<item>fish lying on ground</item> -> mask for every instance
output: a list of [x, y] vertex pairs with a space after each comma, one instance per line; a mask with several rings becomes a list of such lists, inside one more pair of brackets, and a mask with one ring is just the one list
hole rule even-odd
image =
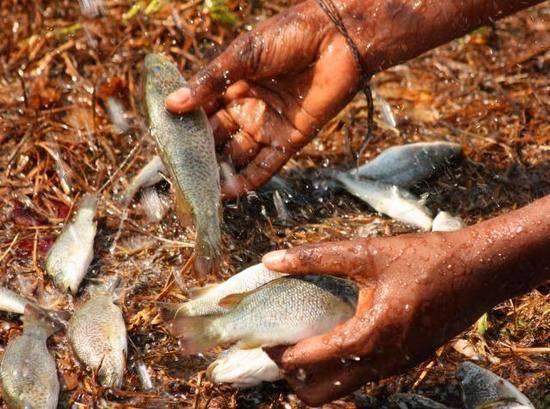
[[445, 211], [440, 211], [433, 220], [432, 227], [432, 231], [442, 231], [440, 232], [449, 231], [453, 231], [462, 229], [466, 226], [463, 220], [458, 216], [453, 216], [449, 213]]
[[237, 342], [238, 347], [247, 349], [255, 347], [292, 344], [306, 338], [324, 333], [354, 315], [358, 294], [357, 286], [350, 281], [329, 276], [310, 276], [299, 277], [286, 276], [274, 280], [250, 292], [229, 295], [220, 301], [220, 305], [228, 307], [232, 310], [224, 314], [190, 317], [184, 317], [168, 322], [168, 330], [180, 340], [180, 345], [185, 355], [201, 352], [221, 344]]
[[175, 65], [162, 54], [148, 54], [145, 59], [145, 99], [151, 134], [155, 140], [162, 160], [166, 168], [176, 193], [176, 202], [183, 221], [187, 215], [191, 215], [196, 229], [195, 268], [200, 273], [209, 273], [217, 268], [221, 254], [221, 204], [220, 177], [215, 152], [214, 139], [207, 117], [202, 109], [180, 115], [172, 114], [165, 109], [164, 101], [169, 94], [187, 84]]
[[113, 303], [112, 295], [98, 291], [74, 313], [69, 323], [68, 330], [68, 338], [72, 348], [80, 361], [97, 373], [98, 379], [102, 386], [118, 388], [122, 385], [124, 371], [126, 366], [127, 338], [125, 323], [120, 308]]
[[243, 293], [253, 290], [275, 279], [283, 277], [285, 274], [274, 272], [268, 269], [262, 264], [257, 264], [246, 269], [230, 278], [224, 282], [219, 284], [213, 284], [200, 288], [190, 289], [191, 300], [177, 306], [171, 317], [169, 312], [164, 315], [170, 318], [187, 316], [191, 317], [196, 316], [216, 314], [221, 314], [229, 310], [219, 305], [220, 300], [232, 294]]
[[0, 311], [9, 312], [17, 314], [24, 314], [25, 307], [32, 302], [27, 299], [4, 287], [0, 287]]
[[57, 373], [55, 359], [49, 352], [47, 346], [47, 338], [56, 331], [55, 326], [43, 316], [42, 312], [29, 305], [25, 308], [23, 334], [10, 341], [4, 353], [0, 368], [0, 377], [2, 389], [2, 396], [9, 408], [56, 409], [60, 388]]
[[414, 143], [391, 147], [385, 150], [373, 160], [366, 163], [350, 173], [356, 175], [361, 178], [366, 178], [401, 187], [408, 187], [428, 178], [436, 173], [456, 159], [461, 155], [462, 149], [461, 145], [443, 141], [427, 142]]
[[65, 292], [68, 288], [74, 295], [78, 290], [79, 286], [86, 274], [93, 258], [93, 246], [97, 228], [97, 224], [94, 220], [95, 213], [97, 208], [98, 198], [97, 194], [86, 194], [82, 199], [74, 216], [72, 221], [65, 227], [52, 246], [47, 255], [45, 265], [47, 274], [53, 278], [56, 285]]
[[409, 192], [394, 185], [389, 185], [382, 182], [365, 179], [359, 179], [347, 173], [339, 173], [336, 178], [348, 192], [364, 201], [377, 211], [406, 224], [417, 227], [426, 231], [430, 230], [432, 225], [432, 219], [430, 210], [424, 205], [424, 201], [413, 195]]
[[208, 366], [206, 373], [209, 380], [215, 383], [228, 383], [237, 388], [245, 388], [255, 386], [263, 382], [274, 382], [283, 378], [282, 372], [278, 367], [261, 348], [245, 349], [233, 348], [223, 352], [215, 361]]
[[533, 405], [526, 396], [519, 391], [516, 387], [506, 380], [500, 377], [488, 370], [480, 367], [470, 362], [463, 362], [457, 370], [456, 375], [460, 383], [463, 395], [463, 399], [466, 409], [492, 408], [507, 409], [534, 409]]
[[148, 219], [152, 222], [160, 222], [164, 217], [168, 209], [168, 205], [154, 187], [149, 187], [144, 189], [141, 198], [140, 202], [143, 209]]
[[121, 202], [125, 204], [128, 204], [140, 189], [143, 188], [152, 186], [163, 180], [162, 175], [161, 175], [165, 170], [164, 164], [159, 156], [155, 155], [138, 173], [131, 181], [124, 193]]

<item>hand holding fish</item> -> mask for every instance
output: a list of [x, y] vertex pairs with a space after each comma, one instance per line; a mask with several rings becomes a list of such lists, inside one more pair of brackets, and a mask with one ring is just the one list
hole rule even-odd
[[[219, 56], [191, 79], [188, 87], [181, 88], [166, 99], [166, 107], [173, 112], [188, 112], [202, 106], [209, 114], [218, 150], [223, 156], [222, 161], [233, 165], [237, 173], [229, 171], [221, 190], [226, 197], [235, 197], [259, 187], [269, 180], [291, 157], [314, 137], [318, 130], [349, 102], [358, 90], [360, 70], [343, 36], [314, 0], [307, 0], [261, 23], [253, 30], [240, 36]], [[441, 1], [333, 0], [344, 25], [358, 48], [365, 76], [370, 75], [416, 56], [488, 22], [537, 3], [542, 0], [525, 0], [513, 2], [506, 0], [476, 0], [472, 2]]]
[[273, 270], [293, 274], [329, 274], [350, 276], [362, 287], [355, 317], [326, 334], [305, 340], [292, 347], [271, 349], [266, 352], [285, 371], [287, 379], [303, 401], [315, 406], [351, 392], [366, 382], [395, 374], [413, 366], [425, 359], [438, 347], [473, 323], [480, 315], [498, 303], [535, 287], [550, 277], [550, 220], [546, 216], [550, 211], [550, 195], [521, 209], [455, 232], [416, 234], [309, 245], [268, 254], [262, 259], [265, 266]]

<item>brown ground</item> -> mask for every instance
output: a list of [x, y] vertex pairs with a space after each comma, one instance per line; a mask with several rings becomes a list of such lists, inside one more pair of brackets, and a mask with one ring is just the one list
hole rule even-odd
[[[124, 24], [121, 17], [133, 3], [126, 0], [105, 0], [101, 18], [83, 17], [76, 1], [5, 1], [0, 10], [0, 201], [0, 283], [51, 306], [70, 310], [87, 296], [83, 289], [75, 299], [57, 293], [43, 273], [43, 258], [79, 195], [102, 185], [139, 142], [139, 148], [102, 196], [95, 260], [85, 285], [116, 273], [122, 277], [125, 290], [120, 298], [131, 339], [127, 377], [122, 391], [103, 391], [74, 359], [62, 334], [50, 339], [64, 386], [61, 398], [62, 406], [89, 407], [302, 407], [283, 383], [240, 392], [203, 381], [202, 373], [208, 358], [178, 359], [175, 342], [159, 327], [155, 302], [179, 300], [197, 280], [181, 271], [191, 253], [192, 231], [180, 227], [172, 210], [160, 224], [148, 222], [138, 201], [133, 207], [111, 254], [123, 210], [116, 200], [132, 175], [146, 162], [155, 149], [146, 132], [141, 106], [139, 65], [148, 49], [168, 52], [188, 75], [196, 71], [240, 31], [286, 6], [285, 2], [232, 4], [242, 20], [234, 29], [211, 20], [202, 10], [202, 1], [172, 2], [150, 17], [141, 13]], [[397, 118], [399, 131], [389, 129], [377, 111], [374, 138], [365, 154], [365, 160], [396, 143], [445, 139], [463, 144], [466, 158], [460, 165], [415, 188], [416, 193], [429, 192], [429, 207], [458, 213], [470, 224], [523, 205], [550, 192], [550, 142], [549, 107], [550, 7], [548, 3], [497, 23], [495, 31], [483, 29], [375, 77], [373, 81], [375, 92], [389, 102]], [[297, 192], [286, 204], [291, 220], [278, 219], [270, 194], [257, 194], [225, 206], [225, 243], [228, 250], [223, 269], [225, 277], [259, 260], [266, 250], [303, 243], [366, 235], [388, 235], [409, 231], [397, 223], [373, 213], [368, 206], [343, 194], [317, 192], [314, 172], [301, 170], [315, 166], [352, 166], [350, 146], [357, 150], [366, 130], [366, 104], [361, 96], [324, 129], [321, 136], [287, 167], [286, 175]], [[474, 328], [461, 336], [477, 347], [484, 360], [482, 364], [512, 381], [540, 407], [550, 404], [548, 388], [550, 339], [548, 286], [500, 305], [488, 314], [489, 329], [482, 334]], [[399, 377], [368, 384], [358, 393], [329, 407], [380, 406], [391, 393], [413, 391], [459, 407], [458, 392], [453, 374], [456, 364], [467, 358], [453, 350], [453, 341], [439, 349], [431, 360]], [[121, 133], [110, 121], [106, 109], [109, 97], [123, 104], [129, 128]], [[21, 331], [17, 317], [0, 315], [0, 348]], [[143, 393], [133, 363], [144, 359], [153, 379], [155, 390]], [[64, 191], [60, 181], [60, 167], [44, 147], [60, 153], [72, 189]]]

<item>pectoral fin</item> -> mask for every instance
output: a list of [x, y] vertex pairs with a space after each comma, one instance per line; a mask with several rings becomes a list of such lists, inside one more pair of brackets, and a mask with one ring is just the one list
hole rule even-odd
[[184, 227], [188, 227], [193, 226], [192, 208], [187, 201], [182, 191], [176, 186], [174, 186], [176, 195], [175, 194], [176, 209], [180, 222]]
[[231, 294], [222, 298], [218, 303], [219, 306], [228, 309], [232, 309], [236, 307], [243, 299], [255, 291], [254, 289], [253, 291]]

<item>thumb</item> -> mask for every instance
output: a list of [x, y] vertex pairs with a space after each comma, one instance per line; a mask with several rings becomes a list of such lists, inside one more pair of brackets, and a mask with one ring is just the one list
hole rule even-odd
[[173, 112], [180, 113], [196, 109], [221, 96], [230, 85], [246, 77], [254, 74], [254, 67], [258, 61], [262, 51], [257, 46], [249, 34], [245, 34], [235, 40], [225, 51], [197, 73], [189, 81], [187, 87], [183, 87], [172, 93], [166, 98], [165, 105], [168, 110]]
[[353, 276], [358, 275], [363, 275], [365, 271], [372, 271], [371, 264], [371, 260], [368, 241], [363, 239], [342, 241], [310, 245], [305, 245], [285, 250], [274, 251], [263, 256], [262, 262], [267, 268], [277, 271], [293, 274], [329, 274]]

